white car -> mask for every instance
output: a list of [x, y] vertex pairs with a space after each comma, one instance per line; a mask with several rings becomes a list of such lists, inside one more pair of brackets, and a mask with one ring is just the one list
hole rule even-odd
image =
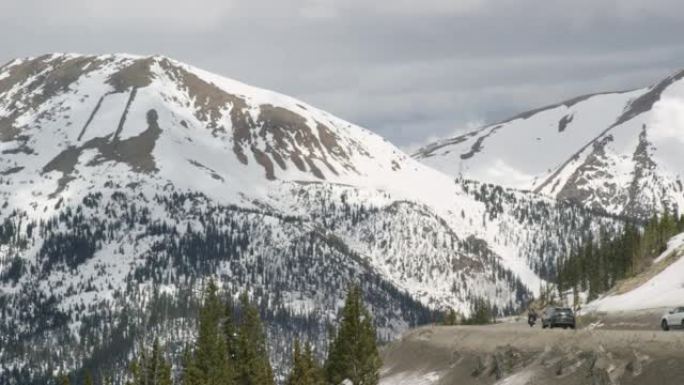
[[664, 314], [661, 320], [661, 325], [662, 329], [666, 331], [672, 328], [684, 328], [684, 307], [678, 307], [671, 310]]

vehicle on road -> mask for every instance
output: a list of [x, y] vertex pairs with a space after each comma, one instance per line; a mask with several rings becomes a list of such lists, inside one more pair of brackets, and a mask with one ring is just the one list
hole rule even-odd
[[575, 316], [571, 308], [553, 307], [548, 307], [544, 309], [541, 318], [542, 328], [550, 328], [561, 327], [565, 329], [569, 328], [574, 329], [576, 325]]
[[678, 307], [671, 310], [664, 314], [661, 319], [661, 327], [665, 332], [673, 328], [684, 328], [684, 306], [682, 307]]

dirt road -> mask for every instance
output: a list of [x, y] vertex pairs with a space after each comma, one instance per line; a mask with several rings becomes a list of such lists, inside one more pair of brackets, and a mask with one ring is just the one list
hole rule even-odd
[[512, 385], [595, 385], [637, 385], [684, 385], [684, 331], [658, 331], [658, 311], [631, 314], [597, 315], [584, 320], [586, 327], [577, 330], [543, 329], [539, 326], [532, 328], [522, 321], [486, 326], [427, 326], [409, 332], [399, 341], [383, 349], [384, 364], [381, 385], [483, 384]]

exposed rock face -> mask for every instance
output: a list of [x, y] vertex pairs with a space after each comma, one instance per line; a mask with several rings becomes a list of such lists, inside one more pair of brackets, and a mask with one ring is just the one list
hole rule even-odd
[[[632, 217], [647, 218], [653, 215], [653, 211], [647, 209], [651, 207], [657, 206], [657, 202], [649, 202], [649, 194], [647, 194], [649, 186], [658, 186], [660, 180], [656, 173], [657, 165], [653, 158], [654, 149], [652, 144], [648, 140], [646, 124], [639, 135], [639, 141], [632, 157], [634, 165], [633, 178], [627, 191], [627, 198], [628, 202], [625, 206], [625, 214]], [[665, 206], [676, 211], [676, 206], [671, 206], [672, 202], [669, 201], [666, 196]]]
[[133, 89], [146, 87], [151, 84], [154, 76], [152, 67], [156, 62], [155, 58], [146, 58], [142, 59], [138, 59], [131, 62], [110, 75], [107, 80], [107, 83], [113, 87], [113, 92], [124, 92]]
[[573, 115], [566, 115], [562, 117], [558, 124], [558, 130], [559, 132], [563, 132], [567, 127], [569, 123], [571, 123], [573, 119]]
[[469, 151], [460, 155], [460, 159], [468, 159], [472, 157], [483, 149], [483, 144], [486, 139], [490, 136], [496, 133], [497, 130], [501, 128], [501, 126], [495, 126], [489, 130], [487, 134], [480, 136], [475, 142]]
[[[275, 179], [274, 162], [282, 170], [287, 170], [289, 165], [293, 165], [302, 172], [309, 172], [319, 179], [325, 179], [324, 173], [320, 170], [315, 161], [325, 164], [328, 172], [338, 175], [337, 169], [327, 159], [332, 158], [348, 171], [356, 172], [348, 153], [357, 152], [363, 146], [353, 141], [345, 146], [337, 134], [324, 123], [316, 120], [312, 125], [305, 116], [293, 110], [269, 104], [249, 105], [245, 98], [225, 91], [181, 67], [175, 65], [165, 58], [158, 63], [176, 82], [179, 88], [184, 91], [195, 104], [195, 116], [213, 130], [220, 132], [227, 132], [224, 117], [227, 110], [232, 131], [233, 150], [237, 158], [245, 165], [249, 162], [248, 151], [252, 153], [255, 161], [262, 166], [268, 179]], [[300, 110], [307, 110], [298, 105]]]
[[641, 114], [651, 111], [655, 104], [661, 99], [662, 95], [667, 89], [669, 87], [683, 78], [684, 78], [684, 71], [682, 71], [663, 80], [635, 99], [630, 101], [622, 114], [618, 117], [613, 126], [618, 126], [636, 117]]
[[622, 192], [618, 190], [618, 186], [614, 185], [604, 185], [601, 191], [594, 189], [592, 185], [594, 179], [604, 178], [608, 176], [607, 171], [610, 165], [606, 155], [605, 147], [612, 141], [612, 137], [606, 136], [602, 141], [593, 143], [591, 153], [585, 160], [573, 173], [557, 194], [557, 198], [571, 200], [579, 202], [593, 202], [592, 208], [596, 209], [600, 209], [606, 205], [621, 199]]

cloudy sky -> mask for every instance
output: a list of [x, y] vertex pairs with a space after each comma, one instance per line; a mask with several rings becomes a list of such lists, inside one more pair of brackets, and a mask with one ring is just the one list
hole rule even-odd
[[458, 130], [507, 117], [515, 113], [584, 93], [642, 87], [684, 67], [684, 2], [677, 0], [247, 0], [0, 0], [0, 61], [52, 52], [163, 54], [251, 84], [289, 94], [377, 132], [402, 147], [411, 148], [428, 140], [451, 135]]

